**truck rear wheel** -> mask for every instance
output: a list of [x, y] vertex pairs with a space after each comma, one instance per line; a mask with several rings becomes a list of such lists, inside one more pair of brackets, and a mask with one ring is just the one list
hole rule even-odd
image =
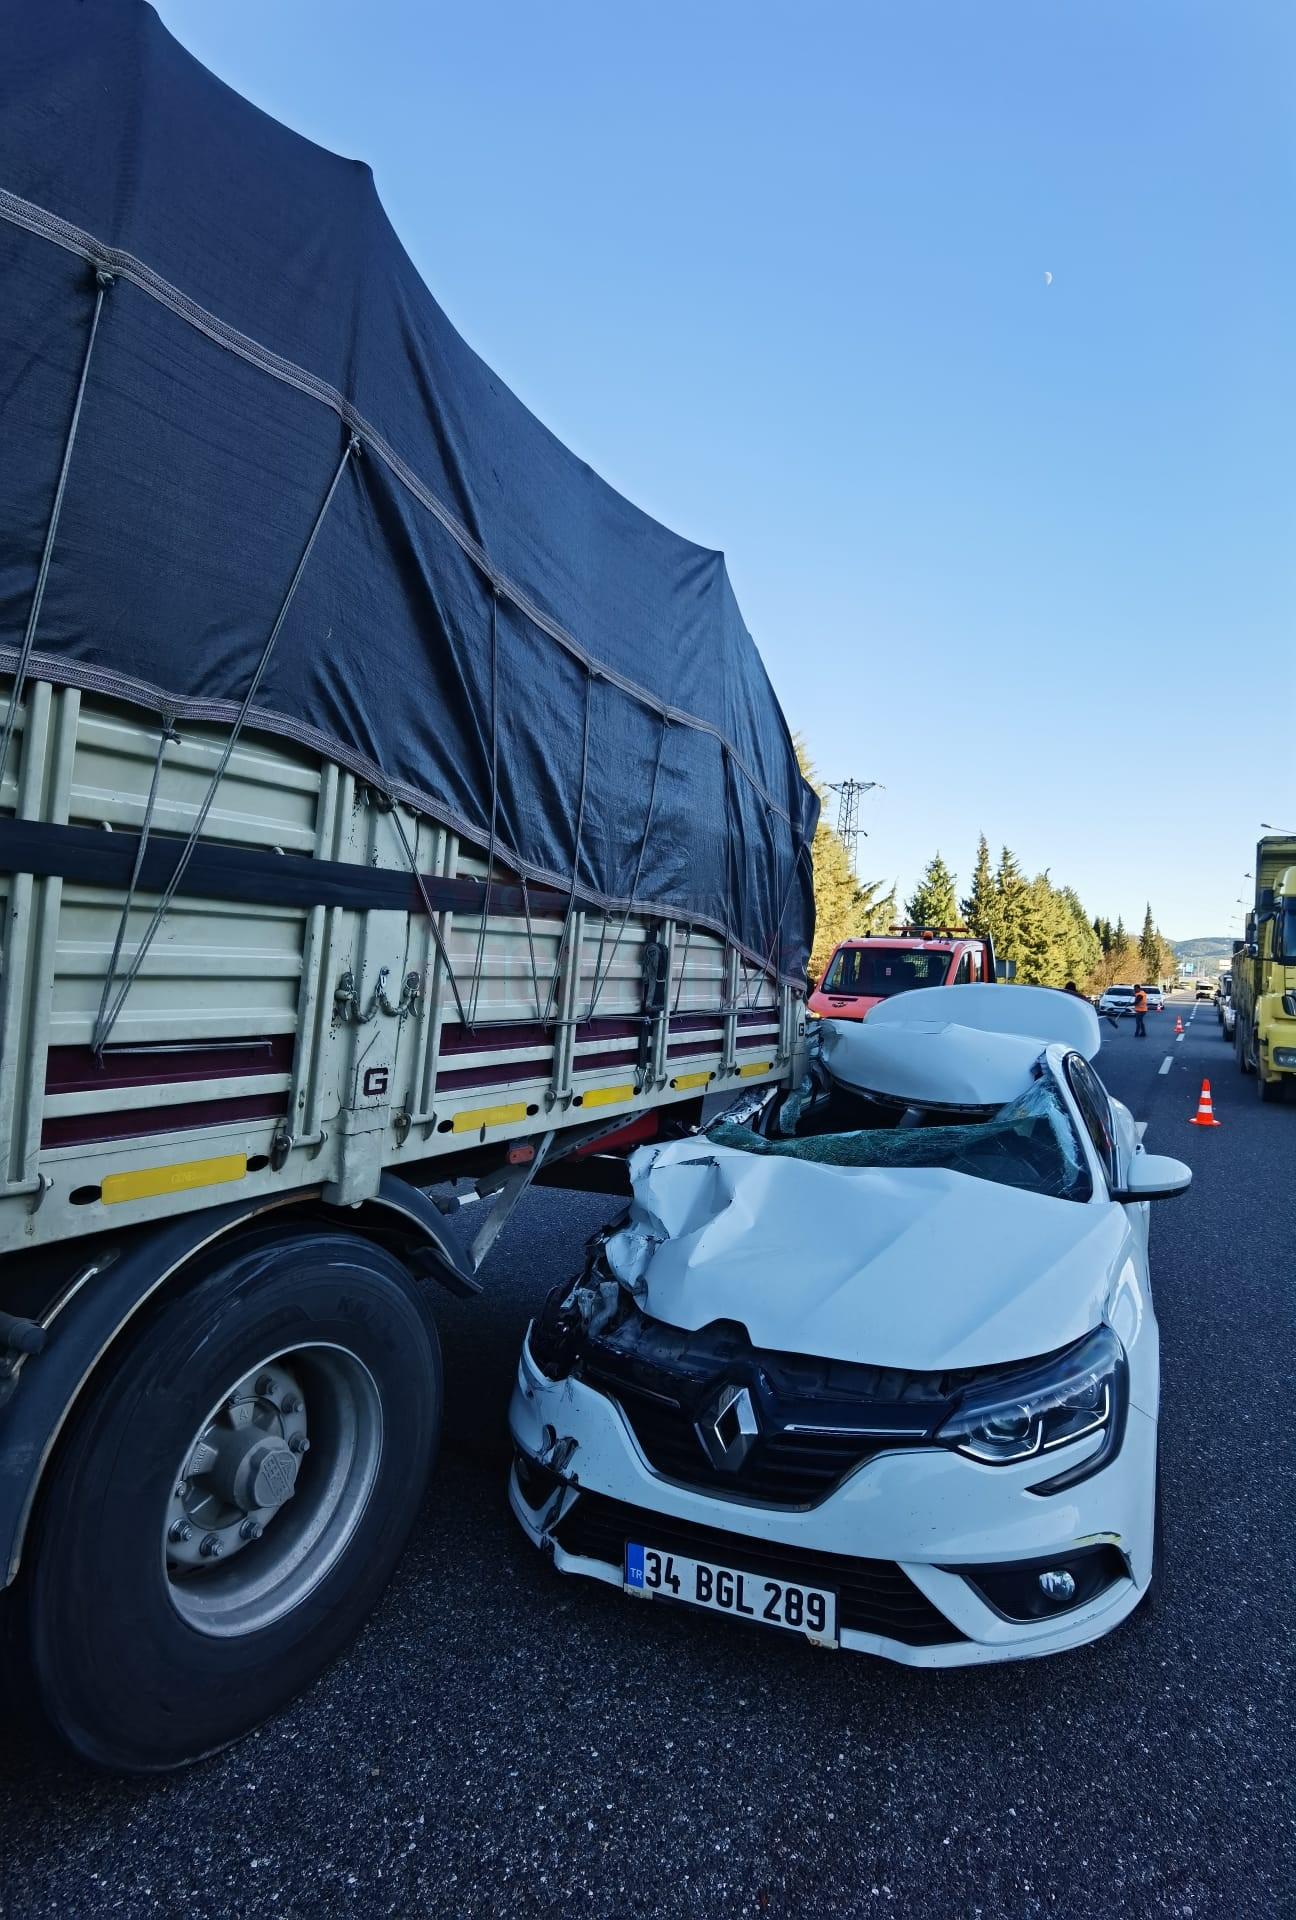
[[244, 1242], [162, 1304], [103, 1364], [78, 1406], [75, 1427], [51, 1467], [15, 1601], [32, 1687], [52, 1729], [85, 1760], [117, 1770], [154, 1772], [195, 1760], [240, 1736], [303, 1689], [355, 1636], [395, 1566], [419, 1507], [436, 1448], [443, 1400], [437, 1335], [410, 1276], [388, 1253], [350, 1234], [278, 1232]]
[[1235, 1021], [1235, 1049], [1240, 1070], [1244, 1075], [1248, 1075], [1254, 1070], [1249, 1058], [1247, 1042], [1245, 1029], [1241, 1021]]

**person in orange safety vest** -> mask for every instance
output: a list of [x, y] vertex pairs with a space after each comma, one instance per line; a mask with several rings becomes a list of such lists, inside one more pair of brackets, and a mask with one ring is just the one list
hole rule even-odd
[[1135, 1025], [1135, 1037], [1146, 1037], [1145, 1018], [1148, 1008], [1148, 999], [1145, 989], [1141, 984], [1135, 987], [1134, 1001]]

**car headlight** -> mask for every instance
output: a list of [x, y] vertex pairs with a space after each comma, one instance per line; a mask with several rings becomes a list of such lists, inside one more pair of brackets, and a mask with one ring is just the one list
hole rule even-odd
[[939, 1430], [937, 1439], [975, 1461], [992, 1464], [1008, 1464], [1026, 1460], [1109, 1427], [1115, 1421], [1123, 1389], [1125, 1355], [1116, 1333], [1103, 1325], [1069, 1349], [1036, 1368], [986, 1386], [969, 1389], [956, 1410]]

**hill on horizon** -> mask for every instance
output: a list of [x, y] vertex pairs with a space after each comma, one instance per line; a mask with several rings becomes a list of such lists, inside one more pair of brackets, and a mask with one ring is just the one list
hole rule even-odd
[[1226, 958], [1231, 955], [1233, 947], [1233, 936], [1211, 936], [1171, 942], [1171, 946], [1177, 960], [1193, 960]]

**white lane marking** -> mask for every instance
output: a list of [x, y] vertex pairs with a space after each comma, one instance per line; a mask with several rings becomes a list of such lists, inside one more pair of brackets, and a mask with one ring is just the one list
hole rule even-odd
[[1167, 1054], [1158, 1070], [1159, 1075], [1164, 1075], [1168, 1073], [1173, 1063], [1173, 1055]]

